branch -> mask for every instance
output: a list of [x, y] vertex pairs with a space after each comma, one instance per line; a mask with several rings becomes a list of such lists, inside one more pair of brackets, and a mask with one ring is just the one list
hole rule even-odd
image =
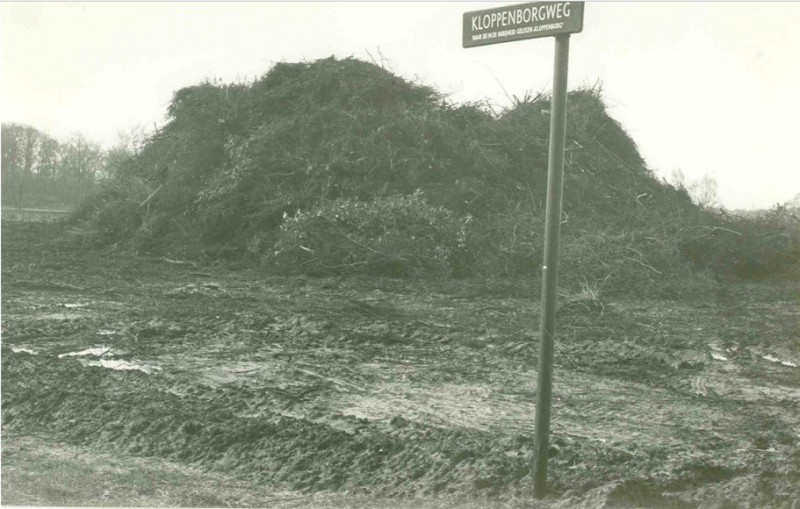
[[147, 204], [160, 190], [163, 186], [163, 184], [160, 184], [158, 188], [151, 193], [144, 201], [139, 204], [139, 208]]

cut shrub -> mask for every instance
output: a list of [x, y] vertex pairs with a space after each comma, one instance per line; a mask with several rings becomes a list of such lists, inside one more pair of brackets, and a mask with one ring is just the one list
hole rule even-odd
[[[325, 202], [308, 211], [301, 210], [286, 218], [280, 227], [274, 253], [267, 253], [267, 258], [283, 269], [293, 272], [332, 273], [366, 273], [402, 277], [421, 271], [446, 275], [468, 272], [470, 268], [469, 243], [470, 216], [459, 216], [444, 208], [430, 206], [419, 191], [411, 195], [394, 195], [367, 202], [343, 198]], [[273, 246], [255, 241], [250, 244], [251, 252], [258, 253]]]

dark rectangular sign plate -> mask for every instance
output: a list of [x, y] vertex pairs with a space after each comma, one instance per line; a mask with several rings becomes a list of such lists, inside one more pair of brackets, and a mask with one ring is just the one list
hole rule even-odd
[[584, 2], [562, 1], [558, 2], [538, 2], [512, 5], [476, 11], [468, 12], [463, 15], [463, 47], [467, 48], [492, 44], [581, 32], [583, 27]]

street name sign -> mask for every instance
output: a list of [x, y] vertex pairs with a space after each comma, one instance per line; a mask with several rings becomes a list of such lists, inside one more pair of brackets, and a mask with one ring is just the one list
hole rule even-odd
[[546, 495], [550, 428], [558, 263], [558, 253], [562, 206], [565, 139], [566, 133], [567, 83], [570, 34], [583, 31], [584, 2], [561, 1], [557, 2], [538, 2], [499, 7], [464, 13], [463, 18], [463, 47], [467, 48], [520, 40], [553, 36], [555, 40], [554, 74], [550, 113], [550, 134], [543, 262], [542, 267], [542, 297], [535, 423], [534, 496], [539, 499]]
[[563, 1], [561, 2], [538, 2], [499, 7], [463, 13], [463, 47], [466, 48], [513, 41], [582, 32], [583, 20], [584, 2]]

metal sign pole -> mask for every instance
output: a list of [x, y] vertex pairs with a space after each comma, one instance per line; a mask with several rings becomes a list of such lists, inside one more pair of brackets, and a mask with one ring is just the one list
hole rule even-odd
[[544, 256], [542, 268], [542, 293], [539, 362], [535, 423], [535, 446], [534, 495], [537, 499], [544, 497], [547, 491], [547, 471], [548, 465], [555, 324], [558, 254], [562, 205], [562, 198], [566, 121], [567, 86], [569, 51], [569, 33], [555, 36], [555, 59], [553, 89], [551, 103], [551, 115], [545, 235], [544, 242]]
[[555, 36], [555, 59], [551, 114], [544, 258], [542, 269], [542, 293], [539, 364], [535, 422], [535, 448], [534, 497], [539, 498], [546, 496], [550, 424], [555, 324], [556, 288], [562, 197], [565, 141], [568, 63], [570, 34], [583, 31], [584, 3], [571, 1], [546, 1], [496, 7], [463, 13], [462, 45], [466, 48], [528, 39]]

